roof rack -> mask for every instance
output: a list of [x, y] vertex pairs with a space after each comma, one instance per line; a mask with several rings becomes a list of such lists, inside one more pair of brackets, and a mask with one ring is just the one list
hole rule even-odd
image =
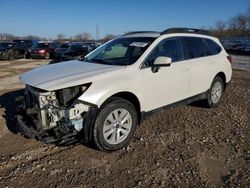
[[170, 28], [166, 30], [165, 30], [159, 34], [161, 34], [161, 35], [165, 34], [178, 33], [191, 33], [205, 35], [210, 35], [211, 37], [211, 33], [207, 30], [202, 29], [188, 28]]
[[121, 36], [123, 36], [135, 34], [139, 34], [148, 33], [152, 33], [161, 34], [159, 32], [153, 31], [131, 31], [133, 32], [128, 32]]

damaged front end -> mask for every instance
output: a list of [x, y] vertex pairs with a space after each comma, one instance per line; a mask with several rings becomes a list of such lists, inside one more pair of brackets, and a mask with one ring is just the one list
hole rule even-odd
[[55, 91], [46, 91], [27, 85], [25, 90], [24, 95], [23, 105], [19, 106], [18, 110], [17, 121], [17, 125], [19, 129], [26, 137], [30, 138], [34, 138], [38, 140], [42, 141], [46, 143], [54, 143], [60, 145], [64, 145], [82, 141], [86, 143], [90, 140], [90, 133], [91, 127], [97, 111], [97, 106], [83, 102], [78, 99], [91, 84], [86, 85], [73, 87], [59, 90]]

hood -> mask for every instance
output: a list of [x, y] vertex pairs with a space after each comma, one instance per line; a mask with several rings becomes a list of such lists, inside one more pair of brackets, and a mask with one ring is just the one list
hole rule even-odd
[[111, 72], [120, 70], [121, 71], [125, 69], [125, 66], [117, 66], [107, 65], [92, 63], [85, 62], [77, 60], [69, 61], [50, 65], [46, 65], [32, 70], [23, 74], [20, 78], [21, 81], [28, 85], [45, 90], [50, 91], [61, 89], [92, 82], [99, 79], [103, 79], [106, 76], [110, 76]]

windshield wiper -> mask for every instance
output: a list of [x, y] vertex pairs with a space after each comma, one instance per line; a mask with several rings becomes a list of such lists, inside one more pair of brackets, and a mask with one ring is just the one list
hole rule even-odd
[[80, 61], [84, 61], [88, 62], [89, 60], [83, 56], [82, 56], [77, 59]]
[[111, 62], [106, 61], [102, 59], [92, 59], [88, 61], [104, 64], [113, 65]]

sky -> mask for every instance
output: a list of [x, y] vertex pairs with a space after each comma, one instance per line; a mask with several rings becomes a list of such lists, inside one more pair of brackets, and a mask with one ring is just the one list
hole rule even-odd
[[73, 36], [78, 33], [87, 32], [91, 34], [95, 39], [96, 35], [96, 27], [98, 24], [100, 38], [110, 33], [118, 35], [128, 31], [149, 30], [161, 31], [170, 27], [212, 27], [217, 20], [223, 20], [225, 21], [241, 12], [245, 12], [250, 4], [250, 0], [0, 0], [0, 33], [10, 33], [18, 36], [33, 35], [49, 38], [54, 38], [59, 34], [63, 34], [68, 37]]

